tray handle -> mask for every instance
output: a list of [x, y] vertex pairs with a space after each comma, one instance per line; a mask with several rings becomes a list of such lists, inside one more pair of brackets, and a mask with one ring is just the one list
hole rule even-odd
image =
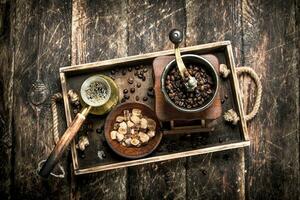
[[239, 67], [237, 68], [236, 69], [237, 75], [239, 75], [243, 73], [248, 74], [252, 79], [256, 85], [256, 97], [255, 102], [253, 108], [251, 112], [245, 115], [245, 120], [248, 121], [254, 118], [256, 115], [259, 109], [261, 103], [262, 89], [262, 85], [260, 80], [257, 74], [252, 68], [248, 67]]

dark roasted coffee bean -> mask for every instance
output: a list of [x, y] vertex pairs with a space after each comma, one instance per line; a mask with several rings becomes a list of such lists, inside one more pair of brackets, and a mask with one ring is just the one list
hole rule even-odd
[[146, 79], [146, 77], [144, 75], [142, 78], [142, 81], [145, 81]]
[[137, 83], [137, 87], [140, 88], [141, 87], [141, 83]]
[[128, 92], [128, 89], [124, 89], [123, 92], [125, 94], [129, 93]]
[[147, 101], [148, 99], [149, 98], [145, 96], [144, 98], [143, 96], [143, 101]]
[[103, 130], [102, 126], [101, 128], [97, 128], [96, 131], [96, 133], [100, 134], [100, 132], [101, 134]]
[[226, 98], [224, 99], [228, 99], [228, 95], [226, 93], [224, 97]]
[[131, 72], [132, 71], [132, 67], [128, 67], [128, 71]]
[[138, 74], [138, 78], [142, 79], [143, 78], [143, 74]]
[[116, 71], [115, 70], [111, 70], [111, 75], [117, 74], [116, 73]]
[[121, 103], [123, 103], [127, 101], [125, 100], [127, 99], [123, 98], [121, 99]]
[[148, 70], [148, 68], [144, 68], [143, 71], [145, 74]]
[[84, 151], [80, 151], [79, 156], [80, 154], [80, 158], [84, 159], [86, 157]]
[[136, 76], [140, 75], [139, 74], [139, 71], [135, 71], [134, 74]]
[[147, 91], [147, 95], [150, 97], [153, 97], [154, 95], [154, 90], [150, 91]]
[[128, 82], [129, 84], [133, 84], [134, 81], [132, 77], [130, 77], [129, 79], [128, 77]]
[[133, 93], [135, 92], [135, 88], [130, 88], [130, 92]]
[[189, 76], [189, 71], [188, 70], [184, 72], [184, 76], [187, 77]]
[[140, 68], [140, 66], [138, 65], [134, 67], [136, 68], [134, 69], [139, 70]]
[[221, 101], [221, 104], [224, 104], [225, 102], [225, 100], [223, 98]]
[[128, 94], [125, 94], [124, 97], [127, 101], [130, 97]]
[[135, 97], [136, 101], [139, 101], [139, 96], [137, 96]]

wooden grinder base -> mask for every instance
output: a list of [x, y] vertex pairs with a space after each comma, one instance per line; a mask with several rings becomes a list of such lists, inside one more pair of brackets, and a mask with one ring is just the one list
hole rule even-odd
[[[154, 82], [155, 98], [155, 111], [158, 118], [160, 120], [170, 124], [170, 130], [164, 131], [164, 134], [172, 134], [188, 132], [188, 133], [199, 132], [204, 132], [213, 130], [213, 127], [208, 127], [207, 124], [214, 124], [210, 123], [221, 116], [222, 112], [221, 101], [219, 93], [217, 95], [215, 100], [211, 106], [205, 110], [201, 112], [193, 113], [186, 113], [178, 111], [167, 102], [166, 102], [161, 89], [161, 76], [164, 69], [167, 64], [175, 58], [174, 56], [162, 56], [154, 59], [153, 64], [153, 68], [155, 83]], [[201, 55], [201, 56], [209, 61], [215, 68], [218, 73], [219, 71], [219, 62], [217, 57], [211, 54]]]

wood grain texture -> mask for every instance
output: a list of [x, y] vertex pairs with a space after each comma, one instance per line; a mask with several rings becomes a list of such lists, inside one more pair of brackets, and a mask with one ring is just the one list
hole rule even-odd
[[[173, 28], [181, 29], [184, 33], [186, 23], [185, 20], [185, 8], [184, 1], [174, 1], [170, 0], [164, 1], [128, 1], [128, 55], [133, 55], [174, 48], [168, 37], [169, 31]], [[128, 169], [128, 199], [185, 199], [185, 159], [179, 159], [177, 160], [160, 163], [149, 164], [142, 166], [132, 167]]]
[[[219, 199], [217, 198], [244, 199], [244, 166], [239, 164], [243, 161], [243, 150], [233, 150], [226, 152], [220, 152], [211, 154], [192, 157], [188, 159], [187, 180], [187, 198], [190, 199]], [[238, 66], [241, 61], [240, 51], [241, 47], [242, 30], [241, 23], [241, 6], [240, 1], [186, 1], [187, 19], [187, 38], [186, 42], [187, 46], [203, 43], [225, 40], [230, 40], [233, 46], [235, 61]], [[222, 161], [222, 157], [226, 157], [226, 159]], [[224, 98], [224, 94], [220, 95]], [[225, 130], [226, 126], [222, 129]]]
[[13, 6], [11, 30], [12, 36], [13, 59], [12, 63], [14, 72], [13, 89], [14, 87], [14, 105], [13, 119], [15, 143], [14, 152], [14, 181], [12, 189], [12, 198], [17, 199], [38, 199], [45, 198], [64, 199], [69, 197], [69, 189], [67, 179], [50, 179], [44, 182], [37, 173], [38, 162], [46, 158], [53, 146], [53, 138], [51, 126], [50, 98], [49, 97], [50, 92], [59, 90], [58, 83], [58, 68], [62, 65], [70, 64], [70, 59], [68, 55], [69, 47], [70, 31], [69, 27], [70, 23], [70, 2], [52, 1], [45, 2], [35, 1], [15, 1]]
[[[92, 1], [74, 0], [73, 5], [72, 34], [72, 64], [78, 64], [121, 57], [125, 57], [127, 49], [126, 10], [126, 2], [122, 1]], [[127, 169], [119, 169], [106, 172], [96, 173], [88, 175], [84, 175], [76, 178], [76, 199], [93, 199], [97, 198], [110, 199], [126, 199]]]
[[[0, 32], [0, 176], [0, 199], [66, 199], [70, 198], [93, 199], [203, 199], [207, 198], [240, 199], [299, 199], [299, 183], [299, 47], [300, 0], [259, 1], [255, 0], [203, 1], [198, 0], [174, 1], [141, 0], [137, 1], [98, 1], [70, 0], [66, 1], [52, 0], [47, 1], [35, 0], [26, 1], [14, 0], [1, 0], [0, 5], [0, 15], [4, 14], [10, 18], [4, 21], [5, 30]], [[248, 123], [252, 147], [244, 155], [243, 150], [233, 150], [192, 157], [188, 159], [176, 160], [130, 168], [127, 176], [127, 170], [116, 170], [109, 172], [73, 177], [77, 182], [77, 187], [69, 187], [69, 179], [59, 180], [51, 178], [47, 181], [42, 180], [36, 174], [37, 163], [48, 155], [53, 145], [51, 130], [50, 102], [49, 94], [59, 91], [58, 67], [138, 54], [172, 48], [172, 44], [168, 42], [168, 31], [174, 27], [184, 29], [187, 37], [186, 46], [227, 39], [232, 41], [237, 65], [249, 65], [260, 75], [263, 85], [263, 93], [262, 106], [256, 118]], [[253, 89], [251, 81], [245, 77], [240, 77], [245, 110], [249, 111], [253, 104]], [[72, 33], [72, 50], [69, 42]], [[64, 122], [59, 129], [64, 130]], [[64, 157], [65, 162], [71, 162]]]
[[[299, 13], [299, 3], [297, 8], [296, 1], [243, 1], [242, 7], [243, 11], [244, 49], [245, 65], [251, 66], [259, 75], [261, 79], [263, 87], [263, 92], [261, 108], [259, 113], [255, 119], [249, 124], [249, 129], [251, 144], [249, 155], [249, 165], [247, 181], [249, 183], [248, 190], [249, 199], [261, 199], [265, 198], [274, 199], [295, 199], [299, 198], [299, 30], [297, 26], [296, 17]], [[252, 108], [254, 96], [248, 95], [247, 101], [248, 109]], [[252, 89], [248, 88], [250, 94]]]
[[11, 162], [14, 159], [11, 157], [12, 143], [12, 97], [13, 93], [12, 92], [13, 71], [11, 67], [12, 52], [9, 47], [10, 43], [10, 2], [4, 2], [0, 4], [0, 18], [1, 22], [0, 39], [0, 70], [1, 68], [0, 77], [0, 156], [1, 160], [0, 165], [0, 195], [3, 199], [7, 199], [11, 198], [10, 189], [12, 181], [11, 176], [12, 167]]

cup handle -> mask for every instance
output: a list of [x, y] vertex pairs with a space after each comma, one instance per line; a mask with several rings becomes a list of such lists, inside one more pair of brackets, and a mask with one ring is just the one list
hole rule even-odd
[[39, 172], [39, 175], [45, 178], [49, 176], [51, 172], [62, 156], [67, 147], [74, 137], [79, 130], [85, 120], [87, 115], [89, 112], [91, 108], [91, 106], [87, 107], [85, 107], [81, 112], [77, 114], [72, 122], [61, 138], [58, 142], [45, 163]]
[[248, 67], [239, 67], [237, 68], [236, 69], [237, 75], [244, 73], [248, 74], [253, 80], [255, 83], [257, 87], [256, 93], [256, 97], [255, 102], [253, 108], [251, 112], [245, 115], [245, 120], [248, 121], [254, 118], [258, 111], [261, 103], [262, 89], [262, 85], [260, 80], [257, 74], [252, 68]]

